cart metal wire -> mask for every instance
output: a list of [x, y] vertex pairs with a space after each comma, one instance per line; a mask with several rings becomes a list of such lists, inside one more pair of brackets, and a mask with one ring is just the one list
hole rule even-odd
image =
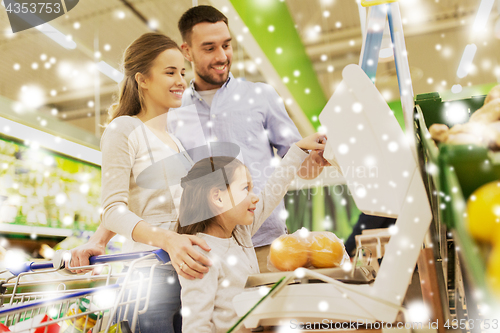
[[[162, 250], [92, 257], [88, 266], [64, 268], [65, 257], [60, 253], [52, 262], [30, 262], [18, 267], [0, 272], [0, 276], [7, 274], [12, 275], [0, 281], [0, 331], [41, 333], [102, 332], [134, 332], [139, 315], [147, 311], [150, 298], [154, 271], [161, 265], [167, 264], [170, 260], [168, 254]], [[96, 276], [71, 274], [68, 269], [92, 269], [96, 272], [96, 268], [105, 272]], [[141, 262], [157, 258], [157, 263], [153, 264], [147, 276], [137, 269]], [[122, 262], [129, 261], [127, 273], [114, 273], [111, 262]]]

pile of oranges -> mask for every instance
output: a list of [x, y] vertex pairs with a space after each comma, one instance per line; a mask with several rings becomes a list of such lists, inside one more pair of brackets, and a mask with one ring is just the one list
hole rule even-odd
[[289, 235], [284, 235], [279, 237], [272, 243], [270, 253], [270, 261], [273, 266], [282, 271], [292, 271], [300, 267], [306, 267], [313, 266], [316, 268], [330, 268], [340, 266], [347, 255], [342, 241], [330, 232], [312, 232], [306, 237], [302, 237], [296, 233]]

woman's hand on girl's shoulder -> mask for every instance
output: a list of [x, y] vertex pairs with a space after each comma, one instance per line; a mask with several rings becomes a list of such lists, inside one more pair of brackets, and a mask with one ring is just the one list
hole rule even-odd
[[209, 268], [212, 264], [211, 260], [203, 254], [196, 250], [193, 245], [198, 245], [202, 250], [209, 251], [211, 250], [206, 241], [196, 236], [182, 234], [172, 233], [166, 246], [172, 263], [172, 265], [179, 275], [187, 279], [192, 280], [198, 278], [203, 278], [204, 274], [208, 272]]
[[296, 145], [300, 148], [306, 150], [324, 150], [327, 138], [325, 134], [318, 133], [314, 133], [314, 134], [308, 136], [297, 142]]

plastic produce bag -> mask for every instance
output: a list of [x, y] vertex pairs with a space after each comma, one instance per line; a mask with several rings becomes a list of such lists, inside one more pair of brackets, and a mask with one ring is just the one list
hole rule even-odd
[[334, 233], [325, 231], [323, 232], [309, 232], [303, 228], [290, 235], [282, 235], [273, 241], [268, 259], [268, 269], [271, 271], [292, 271], [299, 267], [312, 268], [331, 268], [340, 266], [347, 260], [349, 260], [349, 256], [346, 251], [343, 242]]

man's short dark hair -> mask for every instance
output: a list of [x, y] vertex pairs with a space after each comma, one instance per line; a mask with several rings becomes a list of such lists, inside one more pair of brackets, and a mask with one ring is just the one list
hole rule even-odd
[[228, 25], [228, 20], [226, 16], [214, 7], [205, 5], [199, 5], [191, 8], [184, 13], [180, 19], [178, 23], [178, 27], [184, 42], [191, 43], [191, 36], [192, 30], [194, 26], [200, 23], [206, 22], [211, 23], [216, 23], [222, 21]]

